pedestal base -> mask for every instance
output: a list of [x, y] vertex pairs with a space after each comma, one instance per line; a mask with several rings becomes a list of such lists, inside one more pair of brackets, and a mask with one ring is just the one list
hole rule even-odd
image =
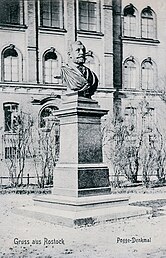
[[59, 225], [71, 227], [80, 226], [93, 225], [97, 223], [110, 221], [137, 216], [145, 215], [151, 213], [151, 208], [133, 207], [128, 204], [129, 198], [126, 196], [113, 196], [111, 195], [75, 198], [60, 196], [50, 195], [52, 196], [39, 196], [34, 198], [35, 205], [30, 207], [24, 207], [19, 209], [18, 213], [24, 215], [28, 216], [44, 221]]
[[97, 209], [109, 208], [122, 205], [127, 205], [129, 201], [129, 197], [126, 196], [114, 197], [111, 195], [90, 196], [86, 197], [80, 197], [80, 198], [61, 196], [54, 195], [48, 196], [38, 196], [33, 198], [35, 206], [39, 206], [56, 209], [71, 211], [76, 212]]
[[53, 194], [60, 196], [77, 197], [85, 196], [96, 195], [110, 194], [111, 190], [109, 179], [109, 169], [103, 164], [58, 164], [55, 168], [54, 175], [54, 183]]

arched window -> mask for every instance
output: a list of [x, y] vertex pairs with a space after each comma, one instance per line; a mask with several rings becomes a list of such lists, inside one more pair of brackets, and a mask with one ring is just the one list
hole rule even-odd
[[149, 57], [143, 61], [141, 66], [142, 78], [142, 89], [146, 89], [146, 90], [150, 89], [154, 89], [154, 86], [156, 86], [156, 67], [154, 63], [154, 61], [153, 63], [150, 57]]
[[41, 111], [39, 119], [39, 127], [41, 128], [45, 128], [50, 126], [49, 120], [50, 122], [51, 120], [52, 115], [53, 117], [53, 113], [55, 110], [59, 110], [58, 109], [57, 107], [53, 105], [48, 105], [50, 106], [47, 106]]
[[100, 63], [98, 57], [95, 55], [94, 55], [92, 51], [88, 51], [87, 55], [86, 56], [86, 61], [85, 65], [96, 74], [100, 82]]
[[52, 47], [44, 53], [43, 58], [43, 73], [44, 83], [57, 83], [57, 84], [61, 82], [60, 74], [61, 72], [61, 63], [62, 63], [60, 55], [54, 50], [56, 49]]
[[149, 38], [153, 39], [156, 38], [156, 16], [154, 12], [151, 8], [151, 7], [147, 6], [149, 7], [147, 7], [142, 10], [141, 17], [141, 34], [142, 38]]
[[123, 84], [124, 88], [130, 89], [134, 89], [138, 88], [138, 71], [136, 63], [133, 56], [130, 56], [130, 57], [126, 59], [123, 65]]
[[21, 61], [21, 57], [13, 44], [10, 45], [10, 46], [5, 49], [2, 53], [2, 80], [5, 81], [10, 81], [17, 82], [22, 80], [22, 70]]
[[138, 16], [136, 8], [131, 4], [130, 4], [124, 8], [124, 36], [132, 37], [136, 37], [137, 35], [137, 27], [138, 23], [137, 20]]

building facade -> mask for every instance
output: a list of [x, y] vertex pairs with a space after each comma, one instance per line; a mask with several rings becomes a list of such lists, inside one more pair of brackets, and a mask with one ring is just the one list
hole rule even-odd
[[[154, 108], [155, 117], [159, 119], [164, 126], [165, 119], [163, 115], [165, 103], [161, 101], [162, 97], [159, 93], [161, 89], [165, 89], [165, 70], [164, 66], [165, 62], [165, 46], [166, 38], [165, 29], [166, 25], [165, 18], [165, 10], [166, 6], [164, 1], [160, 1], [157, 3], [154, 1], [133, 1], [130, 3], [124, 0], [117, 6], [118, 1], [114, 1], [117, 15], [115, 15], [115, 23], [118, 22], [118, 15], [121, 15], [121, 25], [115, 26], [114, 41], [118, 40], [118, 50], [115, 43], [114, 52], [118, 52], [121, 53], [118, 60], [119, 64], [114, 63], [114, 69], [119, 68], [119, 72], [115, 74], [114, 82], [115, 82], [114, 86], [120, 88], [120, 92], [124, 95], [122, 108], [126, 107], [129, 100], [132, 105], [136, 106], [142, 95], [146, 95], [147, 98], [151, 103], [152, 108]], [[119, 11], [118, 9], [121, 4], [121, 8]]]
[[[19, 112], [32, 115], [34, 128], [44, 128], [46, 119], [52, 111], [62, 107], [62, 102], [66, 89], [62, 84], [60, 74], [62, 65], [68, 62], [68, 50], [71, 43], [76, 40], [82, 41], [89, 53], [86, 65], [96, 73], [99, 79], [99, 87], [93, 98], [99, 101], [102, 108], [108, 109], [111, 116], [119, 112], [130, 115], [132, 110], [136, 110], [142, 98], [146, 98], [150, 105], [155, 120], [158, 116], [162, 129], [165, 122], [164, 112], [165, 104], [161, 97], [160, 88], [164, 87], [166, 79], [164, 63], [166, 59], [166, 23], [165, 16], [166, 4], [164, 0], [157, 1], [149, 0], [140, 1], [135, 0], [131, 3], [125, 0], [10, 0], [1, 0], [0, 5], [0, 50], [1, 56], [0, 69], [1, 73], [0, 80], [0, 129], [1, 134], [0, 149], [0, 165], [1, 177], [7, 175], [7, 160], [11, 158], [15, 152], [12, 139], [17, 138], [16, 121]], [[29, 160], [25, 174], [35, 175], [34, 168]]]

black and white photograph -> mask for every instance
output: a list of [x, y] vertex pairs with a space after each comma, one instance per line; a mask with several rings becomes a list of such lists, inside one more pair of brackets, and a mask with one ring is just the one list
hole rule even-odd
[[166, 0], [0, 0], [0, 175], [0, 258], [166, 258], [166, 83]]

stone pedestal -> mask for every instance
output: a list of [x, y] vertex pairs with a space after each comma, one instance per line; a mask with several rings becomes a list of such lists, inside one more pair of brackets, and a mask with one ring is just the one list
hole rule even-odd
[[60, 155], [59, 160], [54, 172], [54, 183], [53, 194], [50, 196], [38, 196], [34, 198], [34, 207], [30, 207], [22, 208], [19, 212], [48, 222], [69, 226], [78, 226], [97, 223], [102, 221], [113, 220], [128, 217], [142, 215], [147, 213], [147, 209], [138, 207], [132, 207], [128, 205], [129, 197], [121, 195], [116, 196], [111, 194], [109, 179], [109, 171], [106, 165], [103, 164], [102, 150], [101, 117], [107, 113], [107, 110], [102, 110], [96, 101], [78, 96], [77, 94], [71, 94], [66, 97], [61, 110], [55, 112], [55, 116], [59, 117], [60, 121]]
[[110, 193], [109, 176], [109, 171], [106, 165], [103, 164], [102, 149], [101, 122], [101, 117], [107, 113], [107, 111], [101, 109], [96, 101], [78, 96], [77, 94], [69, 94], [63, 104], [63, 109], [55, 112], [55, 115], [59, 117], [60, 121], [60, 157], [54, 173], [54, 185], [53, 194], [66, 196], [77, 197], [89, 195]]

